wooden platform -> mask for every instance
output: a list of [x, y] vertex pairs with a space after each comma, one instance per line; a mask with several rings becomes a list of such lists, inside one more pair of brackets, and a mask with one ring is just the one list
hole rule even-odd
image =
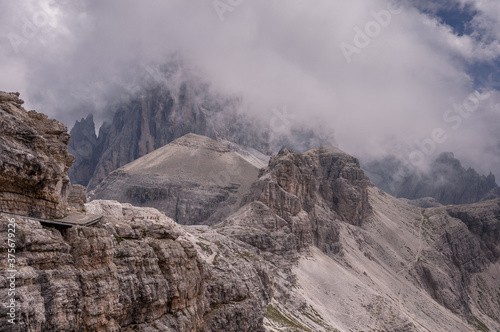
[[102, 219], [102, 216], [97, 215], [93, 215], [77, 214], [76, 213], [68, 215], [67, 217], [60, 219], [43, 219], [13, 214], [8, 213], [0, 212], [0, 214], [5, 215], [9, 217], [27, 219], [39, 221], [42, 224], [49, 225], [66, 226], [64, 227], [82, 226], [86, 227], [94, 224], [98, 222]]

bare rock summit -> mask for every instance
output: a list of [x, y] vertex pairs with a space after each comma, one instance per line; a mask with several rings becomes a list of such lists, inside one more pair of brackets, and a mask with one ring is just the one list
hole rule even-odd
[[257, 179], [258, 169], [247, 161], [218, 142], [204, 136], [193, 134], [188, 134], [130, 163], [111, 173], [91, 194], [91, 199], [110, 199], [139, 206], [145, 206], [157, 208], [180, 224], [214, 224], [235, 211], [241, 201], [243, 194], [247, 192], [253, 182]]

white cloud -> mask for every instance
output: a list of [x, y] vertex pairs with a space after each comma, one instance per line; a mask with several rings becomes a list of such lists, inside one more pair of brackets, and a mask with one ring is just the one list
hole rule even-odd
[[[105, 1], [76, 1], [64, 1], [52, 4], [53, 24], [46, 26], [17, 53], [2, 50], [9, 46], [4, 37], [1, 43], [0, 68], [10, 76], [1, 75], [0, 86], [5, 90], [20, 90], [33, 107], [69, 123], [87, 114], [77, 113], [97, 105], [106, 94], [111, 93], [113, 84], [130, 84], [136, 74], [135, 67], [164, 61], [171, 53], [177, 51], [189, 58], [222, 91], [242, 95], [247, 109], [264, 117], [274, 108], [282, 109], [285, 105], [289, 112], [296, 114], [296, 122], [333, 127], [341, 148], [358, 155], [388, 153], [387, 143], [396, 138], [401, 149], [411, 149], [415, 139], [425, 139], [434, 128], [444, 126], [442, 115], [456, 102], [461, 102], [474, 90], [473, 80], [465, 71], [470, 63], [499, 59], [498, 2], [491, 0], [468, 0], [461, 3], [472, 3], [479, 12], [472, 23], [477, 35], [455, 36], [452, 30], [411, 7], [406, 7], [402, 13], [391, 16], [391, 22], [347, 63], [340, 47], [341, 42], [354, 44], [355, 26], [363, 30], [374, 19], [372, 11], [387, 10], [387, 1], [369, 0], [347, 2], [284, 0], [271, 2], [262, 0], [243, 1], [225, 14], [222, 22], [210, 1]], [[452, 137], [466, 135], [469, 148], [492, 146], [489, 142], [499, 138], [485, 133], [482, 126], [491, 128], [493, 124], [474, 113], [475, 119], [465, 124], [460, 132], [450, 132], [450, 140], [439, 148], [458, 151], [465, 139]], [[1, 32], [20, 28], [22, 14], [33, 15], [33, 8], [8, 3], [1, 13]], [[475, 161], [476, 156], [464, 150], [463, 157]], [[485, 151], [483, 158], [492, 160]], [[494, 97], [490, 103], [500, 102]]]

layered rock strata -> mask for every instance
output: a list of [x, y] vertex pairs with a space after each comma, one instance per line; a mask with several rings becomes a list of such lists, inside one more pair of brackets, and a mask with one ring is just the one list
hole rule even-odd
[[67, 200], [70, 187], [70, 183], [67, 171], [74, 161], [74, 157], [68, 153], [67, 146], [70, 137], [65, 126], [61, 123], [35, 111], [26, 111], [22, 106], [23, 102], [19, 97], [19, 93], [10, 93], [0, 92], [0, 164], [1, 168], [0, 177], [0, 211], [45, 218], [60, 217], [66, 214]]

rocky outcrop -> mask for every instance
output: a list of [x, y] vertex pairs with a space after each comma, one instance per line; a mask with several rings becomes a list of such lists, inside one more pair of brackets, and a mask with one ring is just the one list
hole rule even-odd
[[286, 219], [297, 214], [302, 210], [306, 212], [312, 212], [316, 205], [321, 205], [335, 212], [337, 219], [356, 225], [361, 225], [362, 221], [370, 215], [371, 209], [368, 200], [368, 187], [372, 185], [360, 168], [357, 159], [333, 147], [326, 146], [311, 150], [301, 155], [285, 148], [280, 151], [277, 156], [272, 157], [268, 167], [260, 171], [260, 180], [254, 186], [252, 193], [247, 196], [244, 201], [250, 201], [256, 198], [273, 209], [278, 215]]
[[[257, 268], [243, 256], [234, 256], [230, 248], [241, 248], [228, 240], [220, 239], [219, 248], [215, 245], [189, 235], [171, 220], [154, 209], [138, 208], [109, 201], [95, 201], [85, 206], [90, 213], [104, 215], [103, 220], [95, 227], [74, 227], [61, 232], [54, 229], [42, 227], [38, 222], [16, 217], [18, 235], [16, 277], [17, 325], [1, 324], [0, 331], [118, 331], [123, 330], [160, 331], [262, 331], [262, 320], [264, 316], [270, 279], [262, 261]], [[205, 262], [201, 249], [220, 252], [217, 262]], [[0, 279], [0, 298], [3, 302], [7, 298], [7, 280], [2, 272]], [[0, 225], [2, 235], [7, 233], [6, 218], [2, 216]], [[4, 259], [0, 264], [3, 271], [7, 269]], [[0, 312], [5, 318], [5, 306]], [[7, 248], [2, 243], [2, 251]], [[146, 218], [155, 217], [155, 221]], [[137, 221], [131, 222], [133, 216]]]
[[71, 137], [68, 146], [70, 153], [75, 156], [75, 162], [69, 170], [68, 175], [73, 183], [87, 186], [89, 180], [92, 176], [96, 167], [101, 152], [100, 147], [101, 142], [98, 139], [95, 130], [95, 126], [92, 114], [91, 114], [79, 121], [76, 121], [70, 133]]
[[75, 158], [67, 152], [67, 145], [70, 137], [65, 126], [61, 123], [35, 111], [27, 111], [21, 106], [23, 102], [19, 97], [19, 93], [10, 93], [0, 92], [0, 163], [2, 171], [0, 173], [0, 210], [4, 212], [47, 218], [64, 216], [66, 212], [70, 183], [67, 172]]
[[423, 172], [414, 168], [409, 167], [394, 156], [387, 157], [381, 160], [368, 163], [364, 167], [370, 178], [378, 187], [396, 197], [411, 199], [409, 200], [431, 197], [435, 199], [440, 203], [445, 205], [454, 204], [468, 204], [500, 197], [500, 189], [496, 183], [495, 177], [491, 172], [488, 176], [480, 175], [472, 168], [465, 169], [459, 160], [454, 157], [453, 153], [441, 153], [430, 163], [429, 169]]
[[91, 194], [91, 199], [110, 199], [139, 206], [155, 207], [179, 223], [188, 225], [197, 224], [213, 224], [219, 222], [236, 210], [240, 203], [242, 197], [249, 189], [252, 183], [257, 179], [258, 169], [235, 153], [219, 143], [207, 137], [193, 134], [188, 134], [163, 147], [140, 158], [111, 173]]
[[478, 237], [481, 241], [481, 247], [490, 261], [494, 262], [500, 258], [500, 199], [497, 199], [472, 205], [458, 206], [451, 206], [446, 209], [449, 215], [461, 220], [466, 225], [470, 232]]
[[[249, 194], [242, 200], [242, 205], [249, 204], [247, 214], [256, 214], [255, 218], [262, 219], [262, 215], [271, 215], [261, 225], [265, 227], [260, 233], [264, 238], [254, 238], [257, 234], [241, 239], [263, 249], [276, 240], [266, 240], [274, 229], [289, 235], [289, 237], [274, 236], [281, 242], [277, 247], [286, 249], [293, 248], [299, 251], [311, 245], [315, 245], [326, 253], [338, 253], [340, 249], [338, 238], [338, 224], [343, 221], [360, 227], [373, 211], [368, 201], [368, 188], [372, 185], [360, 168], [356, 159], [335, 148], [326, 146], [311, 150], [301, 155], [286, 148], [270, 159], [269, 166], [260, 171], [259, 180], [253, 184]], [[260, 206], [257, 202], [262, 203], [265, 207]]]
[[84, 204], [87, 203], [87, 199], [86, 194], [87, 196], [86, 188], [80, 185], [72, 185], [69, 192], [68, 199], [67, 197], [68, 206], [78, 211], [84, 211], [85, 209]]

